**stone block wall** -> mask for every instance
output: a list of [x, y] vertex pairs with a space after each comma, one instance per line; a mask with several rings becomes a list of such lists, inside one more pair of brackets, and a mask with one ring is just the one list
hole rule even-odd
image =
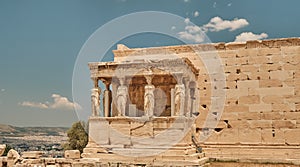
[[[199, 137], [205, 128], [213, 134], [206, 140], [201, 142], [205, 144], [222, 144], [274, 146], [274, 145], [289, 146], [295, 146], [300, 145], [300, 42], [300, 38], [287, 38], [285, 39], [280, 39], [257, 41], [250, 41], [243, 43], [224, 43], [174, 46], [147, 48], [142, 48], [119, 50], [114, 51], [116, 61], [133, 58], [142, 58], [144, 55], [162, 58], [161, 53], [167, 58], [178, 57], [186, 57], [200, 70], [200, 74], [198, 78], [199, 100], [200, 103], [199, 108], [200, 115], [196, 118], [196, 126]], [[218, 90], [225, 90], [225, 98], [224, 111], [220, 107], [216, 117], [211, 111], [212, 103], [212, 99], [222, 95]], [[220, 65], [223, 69], [224, 73], [214, 73], [208, 74], [207, 66], [211, 66], [211, 64], [205, 64], [202, 58], [220, 59]], [[208, 117], [213, 117], [220, 120], [216, 127], [205, 127], [204, 124]], [[221, 87], [217, 83], [213, 88], [211, 78], [220, 78], [224, 74], [225, 76], [225, 87]], [[212, 89], [215, 89], [216, 94], [212, 95]], [[223, 104], [216, 104], [217, 107]]]
[[[132, 49], [128, 48], [115, 50], [115, 61], [120, 61], [128, 59], [143, 59], [143, 57], [163, 58], [168, 59], [182, 57], [188, 58], [196, 68], [200, 69], [200, 73], [198, 77], [199, 115], [196, 119], [196, 137], [206, 136], [205, 140], [200, 140], [208, 157], [245, 158], [259, 158], [263, 157], [273, 159], [300, 159], [299, 148], [300, 150], [300, 38], [286, 38], [284, 39], [275, 39], [259, 41], [250, 41], [242, 43], [226, 43], [204, 44], [173, 46], [146, 48], [138, 48]], [[220, 120], [216, 125], [206, 124], [216, 120]], [[224, 85], [214, 81], [223, 81]], [[219, 63], [213, 63], [214, 60], [219, 60]], [[223, 72], [217, 70], [213, 70], [223, 68]], [[226, 99], [223, 103], [221, 96]]]
[[[230, 144], [253, 145], [281, 145], [283, 146], [300, 145], [300, 61], [300, 39], [297, 38], [293, 39], [282, 39], [263, 41], [255, 41], [242, 44], [216, 44], [217, 54], [221, 59], [226, 78], [226, 87], [217, 87], [214, 89], [222, 89], [226, 91], [225, 96], [226, 96], [224, 108], [219, 124], [213, 129], [212, 135], [203, 144]], [[211, 100], [211, 88], [211, 82], [209, 79], [207, 71], [202, 70], [198, 81], [198, 85], [200, 90], [200, 115], [197, 121], [198, 134], [201, 134], [203, 129], [203, 123], [210, 114]]]

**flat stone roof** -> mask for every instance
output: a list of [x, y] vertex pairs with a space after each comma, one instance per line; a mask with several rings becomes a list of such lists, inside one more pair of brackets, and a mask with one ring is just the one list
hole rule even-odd
[[202, 44], [180, 45], [170, 46], [152, 47], [144, 48], [129, 48], [123, 44], [119, 44], [117, 50], [113, 50], [115, 57], [122, 57], [132, 55], [153, 55], [157, 54], [176, 53], [185, 53], [199, 51], [210, 51], [217, 50], [215, 51], [224, 50], [233, 50], [237, 49], [254, 48], [277, 48], [285, 46], [299, 46], [300, 44], [300, 37], [295, 37], [291, 38], [282, 38], [276, 39], [260, 40], [256, 40], [244, 42], [234, 42], [226, 43], [222, 42], [218, 43]]

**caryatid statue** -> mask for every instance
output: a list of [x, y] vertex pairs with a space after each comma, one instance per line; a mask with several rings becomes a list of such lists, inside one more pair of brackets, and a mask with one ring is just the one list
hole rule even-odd
[[125, 79], [126, 78], [121, 78], [119, 79], [120, 81], [120, 85], [117, 90], [117, 102], [118, 116], [125, 116], [126, 106], [127, 101], [127, 97], [128, 89], [126, 85], [124, 85]]
[[145, 88], [144, 103], [144, 111], [146, 116], [151, 116], [149, 117], [153, 116], [154, 110], [155, 101], [154, 98], [154, 91], [155, 87], [152, 85], [146, 85]]
[[175, 88], [175, 101], [174, 99], [175, 105], [175, 109], [174, 114], [175, 116], [179, 116], [183, 115], [184, 111], [184, 107], [185, 91], [185, 86], [182, 84], [178, 85], [176, 85]]
[[154, 110], [155, 104], [154, 93], [155, 87], [156, 86], [152, 85], [152, 80], [153, 76], [152, 71], [149, 67], [145, 73], [145, 75], [144, 75], [146, 79], [147, 85], [145, 85], [144, 103], [144, 111], [146, 116], [152, 117], [154, 114]]
[[99, 116], [100, 106], [100, 97], [101, 89], [99, 88], [94, 88], [90, 91], [92, 91], [91, 95], [92, 111], [92, 116]]

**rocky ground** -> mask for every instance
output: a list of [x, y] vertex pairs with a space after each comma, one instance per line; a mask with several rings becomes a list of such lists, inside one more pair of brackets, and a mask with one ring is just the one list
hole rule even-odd
[[243, 163], [227, 162], [210, 162], [212, 163], [208, 163], [210, 164], [206, 166], [209, 167], [299, 167], [299, 165], [280, 164], [263, 164], [247, 163]]

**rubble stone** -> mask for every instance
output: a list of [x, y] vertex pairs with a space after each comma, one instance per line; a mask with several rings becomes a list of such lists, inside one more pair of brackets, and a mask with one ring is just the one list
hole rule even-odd
[[0, 156], [2, 156], [6, 148], [6, 147], [5, 143], [4, 145], [0, 145]]
[[80, 157], [80, 151], [78, 150], [66, 150], [64, 154], [65, 158], [70, 159], [79, 159]]

